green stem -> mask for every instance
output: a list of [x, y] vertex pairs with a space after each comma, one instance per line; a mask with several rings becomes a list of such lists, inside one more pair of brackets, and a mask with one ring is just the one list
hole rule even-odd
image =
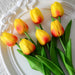
[[28, 33], [26, 32], [24, 32], [25, 34], [28, 38], [28, 39], [32, 40]]
[[51, 20], [54, 21], [56, 20], [51, 16]]
[[19, 39], [22, 40], [22, 38]]
[[[28, 38], [24, 38], [27, 39], [28, 41]], [[22, 38], [19, 39], [22, 40]]]
[[[66, 50], [66, 49], [60, 37], [59, 38], [60, 42], [64, 50], [65, 52]], [[59, 15], [58, 19], [61, 24], [61, 17]]]
[[24, 38], [27, 39], [28, 41], [28, 38]]
[[21, 49], [18, 43], [16, 43], [17, 47], [21, 50]]
[[61, 24], [61, 17], [59, 15], [58, 19]]
[[40, 28], [36, 26], [35, 27], [36, 30]]
[[50, 50], [49, 43], [47, 43], [47, 46], [49, 52]]
[[32, 39], [27, 32], [25, 32], [23, 33], [27, 36], [30, 41], [36, 45], [34, 41]]
[[66, 49], [60, 37], [59, 38], [60, 42], [64, 50], [65, 52], [66, 50]]
[[44, 29], [42, 27], [40, 23], [39, 25], [42, 30]]

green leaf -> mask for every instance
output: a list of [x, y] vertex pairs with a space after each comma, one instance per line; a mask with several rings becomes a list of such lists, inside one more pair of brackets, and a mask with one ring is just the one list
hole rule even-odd
[[69, 74], [70, 75], [74, 75], [75, 73], [75, 71], [73, 67], [69, 65], [66, 61], [66, 59], [69, 61], [67, 57], [66, 57], [62, 51], [57, 48], [57, 49], [62, 60]]
[[[45, 52], [44, 47], [42, 47], [41, 52], [41, 56], [42, 56], [46, 57], [46, 53]], [[44, 64], [42, 64], [43, 74], [46, 75], [45, 67]]]
[[[65, 50], [65, 54], [68, 59], [68, 60], [65, 61], [67, 62], [70, 66], [73, 66], [73, 64], [72, 64], [71, 40], [69, 40], [69, 37], [70, 37], [70, 31], [71, 31], [72, 20], [69, 21], [69, 23], [67, 25], [63, 36], [61, 36], [61, 38], [59, 38], [61, 43], [64, 50]], [[69, 61], [68, 61], [69, 60]]]
[[41, 46], [37, 40], [37, 43], [35, 52], [37, 55], [41, 55]]
[[45, 71], [45, 75], [51, 75], [51, 72], [46, 66], [44, 67]]
[[56, 75], [64, 75], [64, 74], [60, 68], [54, 63], [48, 59], [44, 57], [37, 55], [36, 56], [39, 60], [41, 62], [49, 69]]
[[[44, 75], [51, 75], [51, 73], [49, 69], [43, 64], [42, 63], [42, 67]], [[42, 46], [41, 52], [41, 56], [46, 57], [47, 57], [46, 54], [44, 46]]]
[[67, 43], [69, 39], [70, 35], [71, 28], [72, 24], [72, 20], [70, 20], [66, 27], [63, 37], [62, 35], [61, 38], [65, 46], [66, 46]]
[[57, 55], [56, 49], [57, 45], [57, 38], [56, 38], [52, 36], [51, 44], [50, 49], [50, 55], [51, 61], [55, 63], [57, 65], [59, 65]]
[[35, 57], [28, 55], [22, 54], [24, 53], [20, 50], [16, 50], [27, 59], [32, 69], [39, 71], [43, 73], [42, 69], [42, 65], [39, 60]]
[[[67, 61], [70, 66], [74, 66], [72, 65], [71, 39], [68, 41], [68, 43], [67, 43], [67, 48], [65, 53], [67, 58], [68, 58], [68, 60]], [[68, 61], [68, 60], [70, 60]]]
[[41, 56], [42, 56], [46, 57], [46, 53], [43, 45], [41, 51]]
[[70, 35], [71, 28], [72, 22], [72, 21], [71, 19], [67, 26], [65, 30], [65, 38], [66, 44], [68, 42]]

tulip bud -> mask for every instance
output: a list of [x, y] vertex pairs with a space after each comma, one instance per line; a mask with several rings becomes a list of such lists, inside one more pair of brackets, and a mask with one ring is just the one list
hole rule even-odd
[[24, 32], [28, 31], [28, 26], [25, 22], [20, 19], [15, 19], [14, 24], [15, 29], [16, 29], [19, 34], [23, 34]]
[[45, 31], [40, 29], [37, 29], [35, 35], [38, 41], [41, 45], [44, 45], [50, 41], [51, 39], [50, 35]]
[[51, 6], [51, 12], [53, 17], [63, 16], [62, 15], [64, 14], [64, 10], [62, 6], [59, 2], [54, 2]]
[[58, 37], [64, 34], [64, 29], [60, 22], [58, 20], [54, 20], [56, 21], [51, 22], [51, 33], [54, 37]]
[[19, 44], [21, 49], [22, 49], [23, 53], [27, 55], [28, 55], [34, 51], [35, 50], [35, 46], [32, 42], [28, 41], [30, 40], [22, 39]]
[[9, 46], [14, 46], [18, 39], [15, 35], [11, 34], [12, 33], [3, 32], [1, 37], [0, 37], [3, 43], [4, 43]]
[[38, 9], [40, 8], [35, 7], [37, 8], [35, 8], [30, 11], [30, 15], [32, 20], [35, 24], [40, 24], [43, 20], [44, 18], [40, 10]]

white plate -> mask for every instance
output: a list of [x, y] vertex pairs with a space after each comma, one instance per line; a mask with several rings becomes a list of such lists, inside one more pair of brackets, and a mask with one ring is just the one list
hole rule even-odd
[[[32, 69], [31, 68], [28, 63], [26, 59], [21, 55], [17, 52], [17, 46], [15, 46], [12, 48], [10, 48], [6, 46], [0, 41], [0, 46], [1, 56], [4, 66], [6, 70], [9, 75], [41, 75], [43, 74], [39, 72]], [[65, 28], [65, 27], [70, 20], [72, 19], [73, 23], [72, 24], [71, 33], [72, 45], [72, 49], [73, 63], [75, 68], [75, 49], [74, 51], [75, 47], [75, 15], [74, 17], [75, 12], [74, 5], [72, 5], [69, 3], [65, 2], [61, 2], [64, 8], [65, 12], [64, 17], [63, 15], [61, 22], [62, 20], [62, 24], [64, 28]], [[42, 12], [44, 16], [44, 21], [41, 23], [44, 29], [51, 35], [50, 30], [51, 16], [50, 9], [50, 5], [53, 3], [49, 0], [39, 0], [37, 4], [35, 6], [39, 7]], [[24, 14], [24, 12], [20, 14], [20, 12], [16, 17], [16, 18], [20, 18], [25, 21], [28, 25], [29, 26], [29, 30], [28, 32], [29, 34], [36, 43], [35, 32], [35, 24], [31, 21], [29, 13], [29, 10], [28, 12]], [[24, 35], [19, 35], [15, 30], [15, 28], [14, 30], [12, 25], [12, 29], [11, 32], [17, 36], [19, 38], [23, 38], [26, 36]], [[21, 10], [20, 8], [19, 10]], [[67, 73], [65, 74], [67, 75]]]

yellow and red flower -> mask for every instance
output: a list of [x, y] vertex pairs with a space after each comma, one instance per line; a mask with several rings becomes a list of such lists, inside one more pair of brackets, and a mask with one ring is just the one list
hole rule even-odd
[[15, 19], [14, 24], [15, 29], [16, 29], [19, 34], [23, 34], [24, 32], [28, 31], [28, 26], [25, 22], [20, 19]]
[[3, 43], [4, 43], [9, 46], [14, 46], [18, 39], [15, 35], [11, 34], [12, 33], [3, 32], [1, 37], [0, 37]]
[[36, 48], [34, 44], [28, 40], [26, 39], [22, 39], [19, 44], [21, 49], [22, 49], [22, 52], [27, 55], [28, 55], [33, 52], [34, 52], [35, 48]]
[[43, 20], [44, 18], [39, 8], [35, 7], [37, 8], [35, 8], [30, 11], [30, 15], [32, 20], [35, 24], [40, 24]]
[[41, 45], [44, 45], [50, 41], [51, 39], [50, 35], [45, 31], [40, 29], [37, 29], [35, 35], [38, 41]]
[[54, 20], [56, 21], [51, 22], [51, 34], [55, 37], [59, 37], [64, 34], [64, 29], [60, 22], [58, 20]]
[[62, 6], [59, 2], [54, 2], [51, 6], [51, 13], [53, 17], [63, 16], [62, 15], [64, 14], [64, 10]]

